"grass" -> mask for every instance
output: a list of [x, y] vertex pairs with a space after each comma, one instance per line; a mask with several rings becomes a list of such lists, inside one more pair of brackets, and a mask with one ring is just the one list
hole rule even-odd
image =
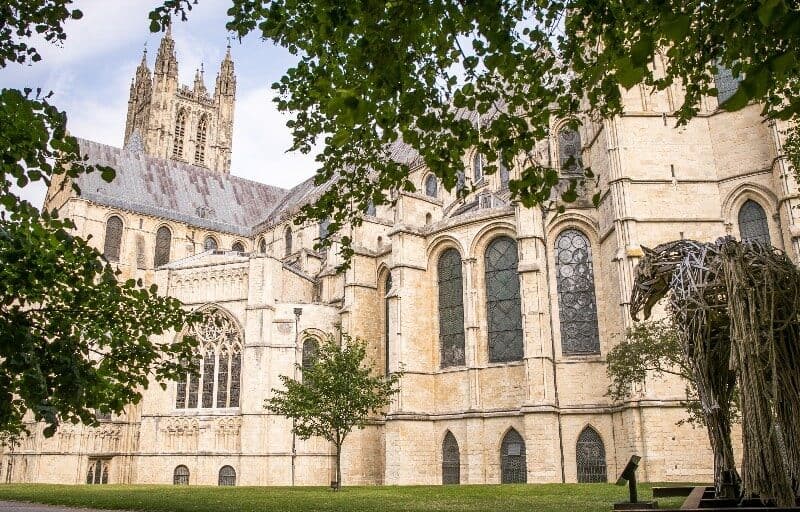
[[[497, 511], [504, 512], [543, 512], [558, 511], [577, 512], [610, 511], [613, 502], [627, 500], [627, 488], [606, 484], [465, 485], [459, 486], [382, 486], [348, 487], [337, 493], [321, 487], [245, 487], [114, 485], [77, 486], [32, 484], [0, 484], [0, 500], [24, 501], [82, 507], [170, 512], [246, 512], [250, 511], [279, 512], [310, 511], [341, 512], [479, 512]], [[680, 506], [683, 498], [659, 499], [659, 505], [663, 508]], [[639, 489], [640, 500], [651, 500], [651, 484], [640, 484]]]

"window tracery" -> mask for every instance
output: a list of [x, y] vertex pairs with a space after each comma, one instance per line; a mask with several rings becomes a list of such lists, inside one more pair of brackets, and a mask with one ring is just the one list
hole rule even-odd
[[583, 171], [581, 155], [581, 138], [578, 131], [566, 126], [559, 130], [558, 141], [560, 170], [565, 175], [579, 174]]
[[598, 433], [590, 426], [586, 426], [580, 434], [576, 444], [576, 458], [578, 478], [578, 483], [603, 483], [607, 482], [607, 473], [604, 444]]
[[188, 467], [184, 465], [179, 465], [174, 469], [173, 480], [173, 485], [188, 485], [190, 475]]
[[184, 109], [180, 109], [176, 117], [174, 138], [173, 151], [173, 157], [179, 159], [183, 158], [184, 148], [184, 144], [186, 121], [186, 112]]
[[506, 434], [503, 439], [501, 446], [501, 483], [527, 483], [527, 475], [526, 452], [525, 443], [522, 437], [516, 430], [512, 428]]
[[203, 115], [200, 119], [198, 123], [196, 142], [195, 159], [195, 164], [202, 166], [205, 166], [205, 149], [207, 137], [208, 123], [207, 115]]
[[306, 338], [303, 343], [302, 350], [302, 364], [301, 364], [303, 371], [307, 370], [313, 365], [317, 358], [318, 354], [319, 346], [316, 340], [312, 338]]
[[720, 105], [729, 99], [735, 94], [739, 87], [741, 82], [741, 77], [737, 76], [734, 76], [732, 70], [722, 65], [718, 64], [717, 67], [717, 71], [714, 77], [715, 87], [717, 90], [717, 98]]
[[241, 333], [230, 317], [218, 309], [212, 308], [203, 312], [203, 319], [186, 333], [192, 335], [197, 339], [201, 355], [199, 359], [200, 376], [193, 376], [187, 372], [186, 378], [177, 384], [176, 401], [176, 408], [198, 408], [198, 391], [201, 395], [199, 408], [216, 408], [238, 407], [240, 392], [242, 339]]
[[439, 322], [440, 364], [441, 368], [465, 365], [465, 344], [464, 321], [463, 286], [461, 256], [456, 249], [450, 248], [443, 252], [438, 261], [438, 293], [439, 299], [438, 306]]
[[210, 236], [205, 238], [204, 245], [204, 251], [216, 251], [218, 247], [217, 240]]
[[232, 245], [231, 250], [235, 252], [245, 252], [245, 250], [244, 246], [241, 242], [237, 241]]
[[764, 244], [771, 245], [769, 230], [766, 213], [760, 204], [752, 200], [748, 199], [739, 210], [738, 219], [741, 241], [747, 241], [760, 242]]
[[567, 229], [560, 233], [556, 240], [556, 273], [562, 348], [563, 354], [595, 354], [600, 352], [599, 335], [591, 249], [588, 238], [581, 232], [575, 229]]
[[107, 220], [106, 227], [104, 245], [104, 254], [107, 260], [113, 262], [118, 262], [120, 258], [120, 252], [123, 230], [123, 223], [120, 217], [113, 215]]
[[444, 437], [442, 448], [442, 481], [443, 485], [456, 484], [460, 484], [460, 456], [459, 447], [454, 435], [449, 430]]
[[171, 231], [167, 226], [162, 226], [157, 230], [154, 259], [154, 266], [158, 267], [169, 262], [170, 256], [171, 240], [172, 236]]
[[509, 170], [506, 164], [501, 160], [498, 165], [499, 165], [500, 185], [500, 190], [503, 191], [508, 190], [510, 175]]
[[523, 342], [519, 275], [517, 270], [518, 264], [517, 242], [507, 236], [502, 236], [493, 240], [485, 249], [485, 278], [488, 330], [489, 362], [503, 362], [523, 360]]
[[236, 472], [231, 466], [227, 465], [221, 468], [219, 472], [218, 485], [221, 486], [236, 486]]

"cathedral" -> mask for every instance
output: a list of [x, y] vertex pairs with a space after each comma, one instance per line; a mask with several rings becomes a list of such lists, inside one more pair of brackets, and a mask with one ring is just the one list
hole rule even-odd
[[[738, 86], [736, 80], [722, 72], [716, 77], [720, 96], [705, 98], [695, 119], [677, 129], [672, 115], [684, 94], [677, 84], [657, 93], [640, 86], [624, 92], [625, 113], [602, 121], [584, 120], [578, 130], [566, 119], [553, 121], [550, 138], [539, 143], [537, 159], [563, 169], [565, 180], [580, 165], [592, 167], [601, 196], [597, 208], [590, 201], [593, 190], [558, 214], [542, 207], [526, 208], [511, 199], [507, 184], [520, 170], [516, 164], [487, 175], [484, 154], [464, 154], [465, 199], [445, 189], [411, 148], [398, 143], [391, 157], [409, 165], [416, 192], [395, 191], [393, 204], [368, 209], [360, 226], [346, 228], [356, 250], [349, 270], [337, 274], [338, 245], [323, 253], [313, 247], [327, 232], [326, 224], [293, 222], [301, 207], [316, 200], [326, 187], [308, 180], [286, 190], [230, 175], [236, 80], [230, 48], [219, 67], [212, 92], [206, 89], [204, 71], [198, 70], [192, 87], [180, 84], [174, 41], [166, 32], [151, 70], [145, 53], [131, 84], [123, 148], [80, 139], [80, 147], [92, 163], [114, 167], [117, 178], [108, 184], [96, 173], [76, 177], [80, 192], [53, 182], [44, 205], [75, 221], [77, 235], [88, 238], [126, 277], [139, 278], [205, 315], [197, 328], [199, 376], [146, 389], [140, 404], [128, 406], [123, 414], [99, 417], [99, 426], [62, 425], [50, 439], [33, 423], [30, 436], [0, 453], [0, 481], [78, 484], [327, 485], [335, 478], [334, 447], [320, 438], [302, 440], [292, 435], [290, 419], [269, 413], [263, 405], [284, 374], [298, 378], [324, 334], [346, 332], [369, 341], [369, 363], [377, 373], [404, 370], [399, 393], [384, 414], [350, 436], [343, 446], [342, 467], [345, 484], [436, 484], [586, 482], [614, 481], [632, 453], [642, 457], [638, 478], [647, 481], [709, 481], [714, 463], [705, 429], [685, 423], [685, 385], [673, 376], [651, 376], [623, 402], [607, 397], [606, 356], [633, 323], [627, 311], [634, 271], [644, 249], [680, 237], [708, 241], [724, 235], [768, 241], [797, 261], [800, 256], [797, 185], [782, 152], [783, 124], [763, 117], [757, 104], [729, 114], [717, 105]], [[655, 73], [664, 72], [660, 55], [653, 62]], [[186, 332], [164, 335], [165, 343]]]

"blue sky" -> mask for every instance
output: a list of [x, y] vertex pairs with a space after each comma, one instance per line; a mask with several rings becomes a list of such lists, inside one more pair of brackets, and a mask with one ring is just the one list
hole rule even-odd
[[[149, 33], [147, 14], [158, 2], [154, 0], [77, 0], [74, 5], [83, 11], [85, 18], [66, 24], [67, 39], [62, 48], [42, 42], [37, 47], [44, 58], [41, 62], [28, 66], [11, 65], [0, 71], [0, 87], [40, 87], [55, 94], [52, 101], [68, 114], [70, 131], [73, 135], [116, 146], [122, 145], [130, 83], [146, 42], [151, 70], [161, 35]], [[263, 41], [254, 33], [240, 42], [232, 38], [232, 52], [237, 78], [237, 100], [234, 121], [232, 174], [246, 178], [283, 187], [290, 187], [312, 175], [316, 167], [312, 156], [285, 152], [292, 141], [283, 116], [272, 104], [273, 92], [270, 87], [295, 60], [285, 50]], [[207, 88], [213, 91], [214, 78], [224, 55], [228, 34], [225, 28], [230, 0], [202, 0], [191, 12], [187, 22], [174, 21], [172, 33], [175, 40], [181, 83], [191, 84], [196, 69], [204, 62]], [[35, 184], [21, 190], [22, 196], [41, 206], [45, 190]]]

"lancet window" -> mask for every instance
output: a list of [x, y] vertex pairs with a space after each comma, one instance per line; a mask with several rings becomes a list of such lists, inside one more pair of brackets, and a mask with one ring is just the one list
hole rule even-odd
[[563, 354], [595, 354], [600, 352], [599, 336], [591, 248], [588, 238], [580, 231], [573, 229], [567, 229], [557, 236], [555, 249], [557, 284], [562, 350]]
[[156, 239], [154, 261], [154, 265], [157, 267], [168, 263], [170, 259], [170, 249], [172, 236], [171, 231], [168, 227], [162, 226], [157, 230]]
[[581, 138], [578, 131], [568, 127], [564, 127], [559, 132], [558, 141], [560, 170], [564, 174], [578, 174], [582, 172], [581, 151]]
[[285, 248], [285, 256], [288, 256], [292, 254], [292, 234], [291, 227], [287, 226], [285, 230], [284, 236]]
[[437, 178], [431, 174], [426, 177], [425, 183], [425, 192], [427, 196], [432, 197], [437, 197], [438, 191], [438, 185]]
[[517, 244], [511, 237], [501, 236], [492, 241], [487, 247], [485, 253], [485, 272], [489, 358], [489, 362], [505, 362], [523, 359], [523, 342], [521, 310], [520, 281], [519, 283]]
[[178, 113], [176, 118], [174, 134], [173, 155], [174, 158], [183, 158], [184, 152], [184, 143], [186, 127], [186, 111], [182, 108]]
[[484, 158], [481, 153], [477, 152], [473, 158], [473, 180], [475, 184], [482, 182], [484, 175]]
[[460, 484], [460, 455], [458, 443], [454, 435], [449, 430], [445, 436], [442, 446], [442, 482], [444, 485], [455, 484]]
[[106, 227], [104, 245], [104, 255], [108, 261], [118, 262], [120, 257], [120, 252], [123, 230], [123, 223], [119, 216], [113, 215], [107, 220]]
[[591, 426], [587, 426], [580, 434], [576, 446], [576, 459], [578, 478], [578, 483], [603, 483], [607, 482], [607, 473], [604, 444], [598, 433]]
[[218, 247], [217, 240], [210, 236], [205, 239], [204, 244], [204, 251], [210, 251], [217, 250]]
[[460, 366], [465, 364], [465, 349], [463, 283], [461, 257], [457, 250], [450, 248], [443, 252], [438, 261], [438, 288], [439, 300], [438, 305], [439, 321], [440, 367]]
[[226, 408], [239, 406], [241, 370], [242, 334], [231, 318], [220, 310], [214, 308], [204, 311], [202, 320], [187, 331], [197, 339], [200, 352], [197, 362], [200, 370], [199, 376], [194, 376], [188, 373], [185, 379], [178, 383], [176, 397], [176, 408]]
[[524, 440], [518, 432], [512, 428], [506, 434], [503, 439], [501, 446], [501, 483], [527, 483], [526, 449]]
[[208, 125], [208, 120], [207, 115], [203, 115], [200, 119], [198, 123], [196, 140], [195, 159], [195, 164], [202, 166], [205, 166], [205, 153]]

